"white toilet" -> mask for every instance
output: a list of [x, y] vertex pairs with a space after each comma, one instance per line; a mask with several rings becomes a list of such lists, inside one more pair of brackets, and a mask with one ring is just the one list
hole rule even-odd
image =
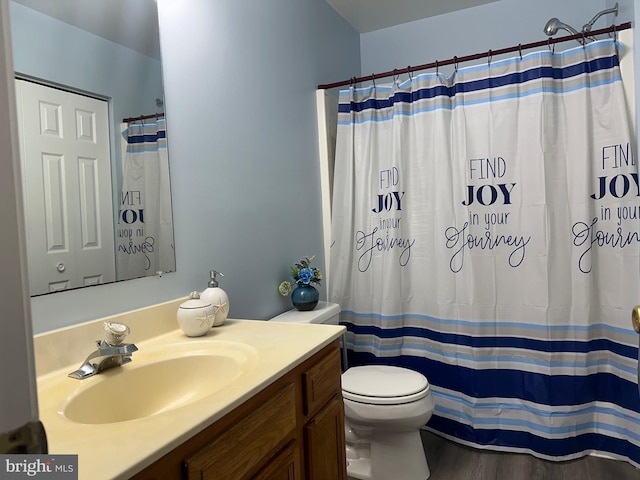
[[[349, 478], [363, 480], [426, 480], [430, 474], [420, 435], [420, 429], [431, 417], [434, 407], [434, 402], [427, 379], [422, 374], [405, 368], [379, 365], [370, 365], [349, 368], [342, 375], [342, 389], [345, 408], [345, 432], [347, 447], [347, 472]], [[271, 320], [282, 322], [338, 324], [340, 308], [336, 303], [320, 302], [313, 311], [289, 310]], [[346, 364], [343, 350], [343, 366]]]

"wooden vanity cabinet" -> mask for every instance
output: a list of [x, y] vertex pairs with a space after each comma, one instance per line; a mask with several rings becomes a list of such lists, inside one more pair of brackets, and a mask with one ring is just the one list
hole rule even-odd
[[[341, 365], [339, 348], [332, 350], [320, 360], [304, 370], [302, 374], [304, 425], [303, 432], [305, 459], [305, 479], [310, 480], [346, 479], [346, 460], [344, 412], [340, 379]], [[336, 390], [336, 369], [338, 373]]]
[[339, 341], [335, 341], [208, 427], [133, 477], [137, 480], [161, 480], [172, 479], [195, 480], [346, 480], [346, 458], [344, 434], [344, 413], [340, 379], [341, 371]]

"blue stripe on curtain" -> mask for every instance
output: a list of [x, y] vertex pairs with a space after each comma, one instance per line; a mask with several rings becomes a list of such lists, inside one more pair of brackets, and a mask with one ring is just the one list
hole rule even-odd
[[[371, 99], [362, 102], [340, 103], [339, 108], [340, 113], [360, 112], [372, 109], [376, 110], [389, 108], [398, 103], [411, 103], [425, 99], [432, 99], [440, 96], [453, 97], [460, 93], [467, 93], [512, 85], [522, 84], [533, 80], [548, 79], [566, 79], [587, 73], [592, 73], [602, 70], [606, 70], [619, 65], [618, 56], [612, 56], [589, 61], [563, 68], [545, 67], [537, 67], [526, 71], [466, 82], [458, 83], [452, 86], [443, 85], [430, 88], [425, 88], [411, 92], [397, 92], [390, 98], [381, 100]], [[563, 88], [558, 91], [565, 91]]]
[[161, 139], [166, 139], [166, 130], [160, 130], [153, 134], [132, 134], [127, 137], [128, 143], [153, 143]]
[[[424, 357], [406, 355], [393, 357], [376, 357], [368, 353], [349, 350], [349, 365], [364, 364], [385, 364], [403, 366], [427, 373], [430, 385], [456, 391], [472, 397], [488, 397], [517, 398], [549, 406], [570, 405], [580, 405], [597, 400], [614, 403], [632, 411], [640, 412], [640, 404], [637, 384], [607, 373], [598, 373], [584, 376], [572, 375], [548, 375], [521, 370], [499, 369], [472, 369], [457, 365], [446, 364]], [[514, 385], [520, 386], [517, 390]]]
[[[430, 428], [479, 445], [498, 445], [529, 450], [553, 457], [564, 457], [593, 448], [619, 455], [640, 464], [640, 450], [630, 442], [614, 438], [620, 432], [640, 442], [640, 437], [629, 430], [621, 432], [619, 427], [609, 426], [602, 422], [596, 422], [570, 427], [560, 427], [556, 430], [533, 423], [519, 422], [528, 432], [510, 430], [508, 426], [519, 423], [512, 419], [487, 419], [484, 423], [491, 424], [500, 423], [501, 428], [472, 428], [469, 424], [442, 417], [439, 412], [461, 416], [460, 411], [446, 412], [439, 404], [437, 387], [453, 390], [478, 399], [499, 397], [501, 401], [482, 404], [482, 408], [494, 410], [507, 407], [509, 397], [551, 406], [582, 405], [597, 401], [610, 403], [640, 413], [637, 384], [609, 374], [601, 373], [585, 376], [558, 375], [554, 376], [514, 370], [475, 370], [453, 365], [448, 365], [422, 357], [408, 356], [379, 358], [370, 353], [348, 350], [348, 362], [350, 366], [377, 364], [394, 365], [428, 373], [430, 383], [436, 402], [435, 412], [428, 424]], [[558, 439], [536, 436], [531, 430], [546, 433], [565, 433], [590, 428], [598, 428], [610, 435], [584, 434]], [[600, 407], [591, 407], [560, 413], [551, 409], [538, 411], [539, 414], [551, 416], [573, 416], [593, 412], [607, 413], [607, 409]], [[514, 395], [514, 385], [521, 385], [516, 398]], [[512, 410], [525, 408], [515, 405], [508, 405]], [[610, 409], [612, 414], [620, 415], [619, 409]], [[629, 422], [637, 422], [637, 418], [626, 416]], [[476, 418], [473, 422], [477, 425], [482, 425], [483, 421]], [[464, 400], [458, 397], [456, 401], [462, 404]], [[472, 407], [479, 408], [475, 401]]]
[[156, 121], [151, 121], [148, 123], [134, 123], [129, 125], [122, 133], [126, 137], [127, 147], [127, 152], [132, 153], [154, 152], [163, 149], [167, 149], [166, 136], [166, 122], [163, 118]]
[[427, 338], [445, 344], [451, 344], [462, 345], [479, 348], [486, 347], [512, 347], [545, 352], [578, 352], [585, 353], [598, 350], [605, 350], [633, 359], [637, 359], [637, 348], [617, 343], [607, 339], [595, 339], [584, 342], [580, 341], [558, 340], [548, 341], [532, 339], [528, 339], [521, 337], [476, 337], [462, 334], [437, 332], [426, 328], [413, 327], [381, 328], [371, 325], [358, 325], [348, 324], [350, 331], [357, 335], [374, 335], [379, 338], [400, 338], [408, 336]]
[[572, 331], [586, 331], [598, 329], [607, 330], [613, 333], [635, 336], [635, 332], [630, 329], [617, 327], [612, 325], [604, 324], [576, 325], [538, 325], [529, 323], [519, 322], [472, 321], [457, 319], [439, 319], [428, 315], [414, 314], [390, 315], [385, 315], [370, 313], [359, 313], [348, 310], [342, 310], [340, 314], [342, 318], [350, 317], [364, 319], [375, 319], [383, 321], [413, 319], [426, 320], [443, 325], [461, 327], [504, 327], [521, 328], [530, 330], [555, 331], [571, 332]]

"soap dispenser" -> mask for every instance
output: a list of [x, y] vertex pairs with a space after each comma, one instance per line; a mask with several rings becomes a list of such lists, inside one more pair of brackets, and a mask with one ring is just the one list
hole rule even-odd
[[214, 270], [210, 270], [210, 278], [207, 289], [203, 291], [200, 298], [209, 303], [214, 307], [215, 313], [215, 318], [213, 323], [213, 327], [219, 326], [223, 325], [228, 315], [229, 309], [229, 301], [228, 296], [225, 291], [218, 286], [218, 282], [215, 275], [225, 276], [223, 274]]

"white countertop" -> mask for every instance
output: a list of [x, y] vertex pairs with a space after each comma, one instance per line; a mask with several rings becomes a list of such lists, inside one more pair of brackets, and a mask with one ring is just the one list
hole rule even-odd
[[[40, 417], [46, 431], [50, 454], [78, 454], [79, 478], [90, 480], [129, 478], [220, 418], [343, 334], [344, 327], [328, 325], [314, 325], [245, 320], [228, 320], [223, 326], [214, 328], [204, 337], [189, 338], [178, 328], [150, 338], [135, 342], [140, 351], [133, 354], [131, 363], [111, 370], [126, 369], [135, 365], [137, 354], [143, 362], [145, 352], [162, 352], [165, 347], [170, 356], [172, 347], [183, 349], [185, 343], [192, 342], [195, 348], [240, 344], [250, 359], [244, 366], [241, 374], [223, 389], [175, 409], [142, 418], [114, 423], [98, 424], [83, 424], [70, 421], [61, 412], [68, 399], [80, 388], [85, 388], [93, 382], [107, 382], [110, 378], [102, 373], [84, 380], [68, 379], [67, 374], [78, 367], [94, 345], [87, 344], [79, 362], [65, 365], [53, 370], [42, 365], [54, 363], [51, 357], [62, 337], [67, 347], [74, 329], [66, 329], [49, 337], [45, 334], [36, 338], [36, 356], [38, 363], [38, 390]], [[177, 301], [170, 304], [165, 310], [171, 311]], [[92, 322], [91, 331], [99, 327]], [[166, 326], [172, 326], [172, 321], [166, 321]]]

